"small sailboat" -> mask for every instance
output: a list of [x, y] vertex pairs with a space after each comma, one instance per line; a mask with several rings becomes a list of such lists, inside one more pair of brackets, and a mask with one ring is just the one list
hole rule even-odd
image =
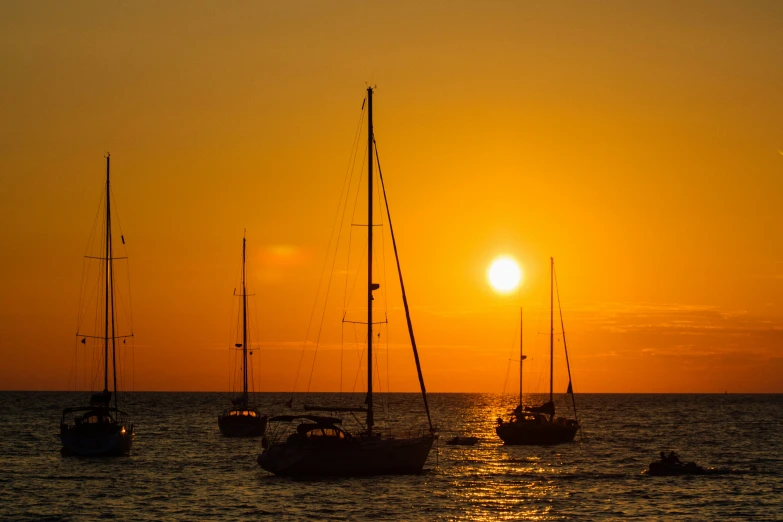
[[[526, 358], [522, 352], [521, 329], [520, 333], [520, 375], [519, 404], [513, 411], [508, 422], [499, 417], [495, 433], [508, 445], [544, 445], [571, 442], [580, 428], [580, 424], [577, 419], [569, 419], [555, 416], [555, 406], [553, 398], [554, 350], [554, 260], [550, 257], [550, 271], [551, 275], [550, 290], [550, 379], [549, 402], [536, 406], [523, 406], [522, 387], [522, 374], [523, 362]], [[567, 393], [571, 394], [574, 405], [574, 411], [576, 416], [576, 408], [571, 381], [570, 368], [566, 347], [566, 357], [569, 379], [569, 383]], [[565, 333], [563, 329], [563, 337], [565, 346]], [[562, 309], [560, 315], [562, 329]]]
[[235, 348], [242, 350], [242, 377], [243, 385], [242, 394], [232, 400], [232, 406], [218, 416], [218, 424], [220, 432], [226, 437], [249, 437], [262, 436], [266, 429], [268, 416], [260, 414], [256, 408], [250, 405], [248, 391], [248, 333], [247, 328], [248, 322], [247, 313], [248, 297], [246, 281], [246, 238], [243, 236], [242, 258], [241, 294], [242, 302], [242, 343], [235, 343]]
[[[77, 331], [77, 336], [81, 338], [81, 343], [85, 345], [88, 338], [103, 344], [102, 356], [103, 360], [103, 390], [97, 393], [93, 393], [87, 406], [64, 408], [60, 423], [60, 437], [63, 455], [90, 456], [117, 456], [129, 454], [134, 437], [134, 426], [129, 421], [127, 414], [119, 410], [118, 403], [116, 342], [132, 335], [118, 335], [115, 312], [116, 299], [114, 259], [122, 259], [113, 257], [112, 241], [110, 173], [110, 156], [106, 155], [105, 243], [100, 256], [85, 256], [100, 261], [101, 294], [98, 305], [103, 304], [103, 335], [85, 335]], [[113, 392], [109, 390], [109, 375], [110, 361], [111, 359]]]
[[[296, 423], [296, 431], [283, 438], [284, 430], [279, 430], [281, 437], [270, 444], [265, 441], [263, 453], [256, 459], [263, 469], [278, 475], [297, 476], [358, 476], [392, 474], [420, 474], [437, 435], [431, 420], [424, 381], [413, 331], [388, 205], [384, 188], [383, 193], [397, 265], [403, 303], [423, 399], [429, 423], [429, 430], [416, 436], [400, 437], [384, 436], [375, 430], [373, 398], [373, 293], [380, 285], [373, 282], [373, 256], [368, 254], [366, 295], [367, 309], [367, 391], [364, 407], [325, 407], [305, 406], [306, 411], [365, 413], [364, 430], [358, 433], [350, 433], [342, 424], [342, 418], [308, 414], [275, 416], [268, 420], [278, 426]], [[373, 160], [378, 158], [374, 148], [372, 109], [373, 88], [368, 86], [366, 99], [368, 110], [368, 240], [367, 252], [373, 253]], [[383, 181], [379, 163], [378, 173], [382, 189]]]

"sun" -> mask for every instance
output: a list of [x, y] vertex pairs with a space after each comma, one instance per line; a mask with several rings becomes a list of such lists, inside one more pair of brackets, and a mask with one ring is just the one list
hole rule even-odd
[[522, 278], [522, 272], [517, 262], [511, 257], [504, 256], [495, 259], [491, 264], [487, 273], [490, 284], [495, 290], [501, 293], [509, 293], [516, 289], [520, 283]]

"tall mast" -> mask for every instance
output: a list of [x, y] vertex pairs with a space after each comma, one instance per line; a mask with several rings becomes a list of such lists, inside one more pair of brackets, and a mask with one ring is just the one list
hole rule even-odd
[[554, 275], [554, 262], [553, 257], [550, 257], [550, 330], [550, 396], [549, 401], [553, 402], [553, 357], [554, 335], [553, 317]]
[[372, 434], [372, 429], [374, 424], [373, 411], [373, 396], [372, 377], [373, 361], [372, 352], [373, 338], [372, 334], [373, 314], [372, 306], [373, 296], [372, 268], [373, 246], [373, 145], [372, 101], [373, 88], [368, 86], [367, 90], [368, 98], [368, 200], [368, 240], [367, 255], [368, 259], [367, 302], [368, 315], [367, 324], [367, 347], [368, 351], [367, 364], [367, 426], [368, 434]]
[[248, 398], [248, 383], [247, 358], [248, 354], [247, 349], [247, 304], [246, 281], [246, 239], [243, 235], [242, 266], [242, 288], [243, 310], [243, 395], [243, 406], [247, 408]]
[[110, 270], [111, 248], [110, 234], [111, 226], [110, 218], [111, 214], [110, 209], [110, 157], [107, 153], [106, 160], [106, 214], [105, 221], [106, 225], [105, 238], [105, 287], [104, 340], [104, 393], [108, 393], [108, 368], [109, 328], [109, 311], [110, 289]]

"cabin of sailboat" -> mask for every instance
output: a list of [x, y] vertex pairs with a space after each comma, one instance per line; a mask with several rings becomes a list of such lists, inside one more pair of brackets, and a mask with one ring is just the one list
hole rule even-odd
[[[550, 257], [550, 312], [549, 399], [542, 404], [535, 406], [524, 406], [522, 392], [523, 363], [526, 357], [522, 352], [521, 329], [520, 333], [520, 372], [519, 405], [511, 412], [509, 421], [498, 418], [496, 433], [507, 445], [540, 445], [555, 444], [573, 441], [575, 435], [580, 428], [578, 420], [555, 416], [554, 391], [553, 387], [554, 375], [554, 285], [555, 279], [554, 260]], [[570, 362], [568, 366], [569, 383], [567, 393], [571, 395], [574, 402], [574, 412], [576, 416], [576, 406], [571, 383]], [[564, 341], [566, 353], [566, 361], [568, 361], [567, 346]], [[560, 310], [561, 328], [563, 322]], [[565, 342], [565, 333], [563, 328], [563, 338]]]
[[[88, 340], [96, 343], [102, 364], [103, 388], [101, 392], [93, 393], [87, 406], [64, 408], [60, 422], [60, 437], [63, 455], [90, 456], [110, 456], [127, 455], [130, 451], [134, 436], [134, 426], [130, 423], [127, 415], [119, 409], [117, 343], [133, 336], [132, 332], [126, 335], [118, 331], [116, 279], [115, 261], [126, 257], [115, 257], [113, 247], [110, 172], [110, 156], [106, 155], [106, 175], [103, 229], [99, 231], [102, 240], [99, 254], [85, 256], [86, 260], [98, 263], [98, 283], [90, 287], [98, 291], [86, 301], [96, 304], [92, 323], [96, 325], [103, 323], [102, 331], [88, 333], [82, 330], [90, 322], [82, 320], [81, 311], [77, 336], [82, 344], [86, 345]], [[122, 245], [125, 237], [121, 235]]]
[[242, 299], [241, 312], [241, 341], [234, 344], [234, 348], [241, 351], [240, 369], [241, 373], [242, 387], [241, 394], [231, 400], [232, 406], [225, 410], [218, 418], [219, 431], [225, 436], [232, 437], [249, 437], [262, 436], [266, 429], [268, 416], [260, 414], [256, 408], [250, 402], [248, 380], [248, 366], [250, 353], [248, 343], [248, 307], [246, 245], [246, 238], [243, 236], [242, 256], [241, 293], [237, 296]]
[[[269, 419], [273, 440], [258, 458], [258, 463], [266, 470], [275, 474], [293, 476], [355, 476], [389, 474], [414, 474], [422, 471], [432, 446], [437, 436], [430, 417], [426, 391], [415, 339], [389, 210], [373, 132], [373, 88], [368, 86], [366, 102], [367, 110], [367, 183], [368, 187], [367, 248], [366, 284], [363, 297], [366, 301], [366, 379], [367, 389], [362, 406], [305, 406], [305, 410], [348, 414], [356, 419], [355, 414], [364, 414], [363, 428], [354, 434], [344, 427], [342, 418], [309, 414], [276, 416]], [[379, 321], [373, 310], [373, 292], [381, 288], [373, 279], [373, 241], [374, 237], [373, 200], [374, 164], [378, 164], [378, 175], [396, 259], [397, 271], [410, 340], [416, 364], [423, 401], [429, 425], [426, 431], [406, 437], [385, 437], [376, 427], [374, 395], [374, 362], [378, 356], [373, 353], [375, 341], [373, 325]]]

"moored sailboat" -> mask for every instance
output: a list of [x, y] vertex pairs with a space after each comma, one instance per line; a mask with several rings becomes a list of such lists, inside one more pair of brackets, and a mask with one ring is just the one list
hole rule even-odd
[[232, 406], [218, 416], [218, 424], [220, 432], [225, 436], [232, 437], [250, 437], [263, 435], [267, 425], [267, 415], [261, 415], [255, 407], [250, 404], [248, 390], [248, 322], [247, 311], [248, 299], [246, 280], [246, 238], [243, 236], [241, 289], [242, 307], [242, 343], [235, 343], [235, 348], [242, 350], [242, 379], [243, 385], [242, 394], [232, 400]]
[[[560, 417], [556, 417], [553, 389], [554, 365], [554, 259], [550, 258], [550, 372], [549, 401], [537, 406], [523, 406], [522, 387], [522, 376], [523, 362], [526, 358], [522, 353], [521, 331], [520, 335], [520, 377], [519, 404], [512, 412], [508, 421], [499, 418], [496, 433], [507, 445], [544, 445], [571, 442], [580, 428], [579, 420]], [[566, 363], [568, 367], [569, 383], [567, 393], [571, 394], [574, 405], [574, 412], [576, 416], [576, 409], [570, 372], [570, 363]], [[565, 346], [567, 362], [568, 361], [567, 346]], [[562, 329], [562, 309], [560, 315]], [[565, 345], [565, 334], [563, 329], [563, 337]]]
[[366, 291], [367, 313], [367, 390], [364, 407], [304, 407], [309, 411], [365, 413], [364, 429], [358, 433], [352, 433], [344, 427], [341, 418], [309, 414], [276, 416], [269, 419], [270, 423], [281, 425], [297, 424], [295, 431], [284, 438], [265, 445], [265, 449], [257, 460], [264, 469], [277, 475], [298, 476], [356, 476], [390, 474], [413, 474], [421, 472], [437, 435], [433, 426], [427, 401], [427, 395], [412, 326], [389, 209], [379, 165], [378, 172], [385, 203], [396, 260], [407, 324], [430, 430], [416, 436], [400, 437], [384, 436], [375, 429], [373, 393], [373, 293], [380, 285], [373, 282], [373, 161], [378, 159], [373, 132], [372, 105], [373, 87], [367, 87], [368, 125], [368, 161], [367, 282]]
[[[98, 393], [93, 393], [87, 406], [65, 408], [62, 413], [60, 424], [60, 437], [63, 455], [90, 456], [112, 456], [127, 455], [130, 451], [134, 436], [134, 426], [130, 423], [127, 415], [119, 409], [118, 399], [116, 341], [134, 335], [118, 335], [115, 312], [116, 301], [114, 260], [122, 258], [113, 258], [111, 213], [110, 166], [110, 156], [106, 155], [105, 244], [100, 256], [85, 256], [99, 261], [101, 265], [104, 328], [103, 335], [85, 335], [77, 331], [77, 336], [81, 338], [81, 343], [85, 345], [88, 338], [102, 343], [103, 375], [103, 390]], [[109, 388], [109, 360], [111, 354], [113, 381], [113, 395]]]

